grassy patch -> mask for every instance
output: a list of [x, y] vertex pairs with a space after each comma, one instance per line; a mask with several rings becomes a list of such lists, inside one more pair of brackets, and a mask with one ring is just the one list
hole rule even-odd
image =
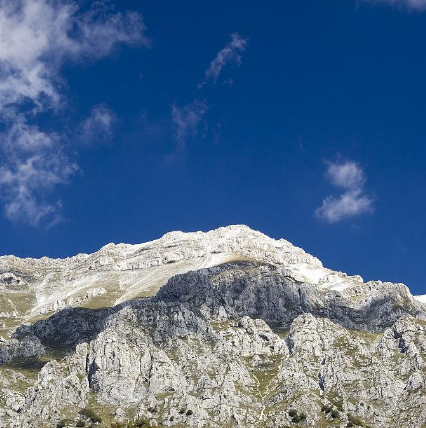
[[372, 428], [359, 418], [353, 415], [349, 414], [347, 415], [348, 421], [349, 421], [347, 426], [350, 427], [355, 427], [353, 426], [368, 428]]
[[260, 396], [259, 398], [264, 398], [270, 391], [272, 381], [276, 378], [280, 368], [282, 359], [283, 357], [280, 355], [268, 358], [265, 357], [265, 362], [259, 366], [254, 368], [253, 376], [257, 382], [258, 386], [257, 390]]
[[100, 423], [102, 422], [102, 418], [92, 409], [86, 408], [79, 410], [79, 415], [83, 418], [87, 420], [87, 419], [94, 423]]

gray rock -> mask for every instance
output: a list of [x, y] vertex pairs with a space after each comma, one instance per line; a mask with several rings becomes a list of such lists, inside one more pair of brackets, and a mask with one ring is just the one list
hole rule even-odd
[[[128, 301], [102, 309], [64, 307], [50, 317], [33, 323], [21, 323], [9, 339], [0, 345], [0, 427], [54, 427], [61, 419], [70, 419], [74, 427], [81, 409], [88, 408], [99, 414], [107, 427], [114, 421], [145, 418], [154, 426], [221, 427], [349, 426], [396, 427], [419, 428], [425, 424], [426, 394], [426, 307], [414, 298], [404, 284], [368, 282], [323, 268], [320, 262], [285, 241], [273, 241], [244, 228], [232, 229], [213, 234], [218, 243], [206, 240], [203, 234], [191, 234], [189, 248], [185, 248], [187, 236], [180, 233], [166, 235], [159, 243], [137, 246], [107, 246], [95, 257], [83, 255], [64, 261], [14, 261], [16, 266], [25, 266], [27, 277], [37, 277], [39, 269], [80, 269], [82, 264], [94, 271], [105, 272], [151, 265], [164, 269], [195, 256], [203, 258], [205, 242], [210, 242], [208, 254], [232, 250], [253, 260], [238, 261], [175, 275], [152, 298]], [[111, 291], [106, 284], [102, 292], [93, 298], [103, 298]], [[72, 304], [84, 304], [76, 298]]]

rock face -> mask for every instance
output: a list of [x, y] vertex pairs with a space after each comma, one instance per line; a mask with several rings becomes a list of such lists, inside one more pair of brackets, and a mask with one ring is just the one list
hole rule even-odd
[[[4, 274], [14, 279], [2, 285], [10, 293], [25, 289], [41, 296], [47, 289], [52, 290], [53, 299], [3, 318], [16, 323], [10, 339], [0, 344], [0, 427], [46, 427], [88, 425], [108, 427], [138, 419], [141, 426], [278, 428], [302, 426], [321, 427], [426, 427], [426, 306], [414, 298], [404, 284], [365, 282], [358, 276], [352, 277], [325, 269], [318, 260], [284, 240], [276, 241], [242, 226], [233, 226], [203, 234], [170, 233], [155, 242], [136, 246], [122, 245], [105, 247], [97, 253], [64, 260], [3, 258]], [[70, 279], [66, 300], [62, 290], [56, 290], [53, 276]], [[42, 319], [33, 320], [34, 313], [47, 315]], [[118, 283], [120, 278], [133, 279], [131, 283]], [[81, 288], [73, 295], [71, 285]], [[8, 306], [0, 310], [9, 314]], [[52, 301], [65, 302], [50, 306]]]
[[205, 233], [199, 232], [194, 233], [172, 232], [165, 235], [159, 240], [137, 245], [121, 244], [109, 244], [92, 254], [82, 254], [65, 259], [52, 259], [45, 257], [38, 259], [22, 259], [12, 256], [0, 256], [0, 334], [6, 337], [10, 334], [12, 329], [24, 322], [31, 322], [43, 315], [51, 314], [66, 307], [83, 306], [94, 309], [115, 305], [132, 299], [151, 296], [174, 275], [238, 260], [254, 260], [292, 268], [293, 275], [300, 280], [323, 284], [328, 287], [362, 281], [360, 277], [348, 277], [344, 274], [323, 268], [320, 261], [283, 239], [274, 240], [245, 226], [230, 226]]

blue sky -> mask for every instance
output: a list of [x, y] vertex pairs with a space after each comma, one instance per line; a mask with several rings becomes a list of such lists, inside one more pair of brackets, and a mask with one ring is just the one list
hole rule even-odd
[[425, 235], [426, 184], [426, 56], [423, 49], [426, 36], [426, 0], [364, 1], [341, 0], [269, 1], [200, 1], [124, 0], [109, 2], [47, 0], [0, 1], [0, 190], [2, 214], [0, 221], [0, 253], [37, 257], [45, 255], [59, 257], [94, 251], [108, 242], [145, 242], [172, 230], [207, 230], [229, 224], [244, 223], [271, 236], [285, 238], [320, 258], [327, 267], [365, 277], [406, 283], [417, 295], [426, 293]]

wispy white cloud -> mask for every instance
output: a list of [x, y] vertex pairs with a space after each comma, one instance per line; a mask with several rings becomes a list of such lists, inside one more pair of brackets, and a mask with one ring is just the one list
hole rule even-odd
[[144, 35], [145, 28], [140, 15], [135, 13], [122, 14], [113, 12], [108, 2], [94, 2], [89, 10], [80, 13], [77, 1], [55, 0], [17, 0], [13, 2], [6, 0], [0, 0], [0, 75], [2, 81], [0, 85], [0, 108], [26, 99], [41, 107], [51, 107], [59, 102], [61, 98], [59, 93], [60, 85], [59, 68], [65, 59], [78, 60], [85, 58], [97, 59], [108, 55], [120, 43], [148, 45], [149, 41]]
[[[224, 67], [229, 64], [233, 64], [240, 65], [241, 61], [242, 53], [246, 50], [247, 44], [247, 39], [242, 38], [238, 33], [231, 34], [231, 41], [227, 43], [223, 49], [219, 51], [215, 58], [211, 61], [210, 65], [205, 71], [204, 79], [198, 86], [200, 88], [206, 84], [210, 79], [215, 83], [216, 83]], [[227, 82], [233, 82], [232, 79]]]
[[172, 121], [174, 129], [174, 137], [180, 147], [184, 147], [190, 137], [195, 137], [198, 133], [200, 125], [204, 123], [203, 118], [209, 107], [205, 101], [201, 100], [196, 100], [182, 107], [179, 107], [174, 104], [172, 107]]
[[60, 201], [52, 202], [45, 199], [46, 194], [59, 184], [65, 184], [79, 167], [59, 152], [45, 152], [40, 154], [33, 154], [25, 158], [16, 157], [8, 160], [8, 163], [0, 167], [0, 187], [3, 191], [3, 197], [5, 201], [5, 216], [12, 221], [21, 221], [33, 226], [39, 225], [42, 220], [48, 219], [48, 223], [57, 222], [60, 218]]
[[347, 161], [342, 163], [335, 163], [329, 162], [327, 167], [326, 176], [331, 183], [335, 186], [345, 189], [354, 190], [362, 188], [365, 182], [365, 174], [360, 165], [355, 162], [351, 161]]
[[12, 115], [8, 114], [3, 116], [3, 122], [6, 126], [6, 130], [1, 136], [2, 152], [10, 157], [23, 156], [29, 155], [43, 151], [48, 150], [59, 141], [59, 136], [54, 133], [47, 133], [42, 131], [35, 125], [31, 125], [29, 124], [25, 115], [14, 111]]
[[426, 10], [426, 0], [363, 0], [361, 1], [372, 3], [384, 4], [386, 3], [390, 5], [395, 7], [404, 8], [410, 10], [422, 11]]
[[373, 211], [373, 199], [363, 191], [366, 180], [365, 173], [358, 163], [351, 161], [344, 162], [329, 162], [326, 173], [326, 178], [335, 186], [342, 189], [343, 193], [338, 196], [329, 196], [324, 199], [321, 206], [315, 212], [316, 216], [330, 223], [336, 223], [346, 219]]
[[[114, 12], [113, 7], [109, 1], [94, 1], [89, 9], [81, 10], [77, 0], [0, 0], [0, 118], [5, 130], [0, 140], [2, 163], [0, 167], [0, 194], [5, 202], [5, 213], [8, 218], [21, 221], [34, 226], [45, 220], [51, 221], [58, 217], [58, 202], [49, 202], [49, 194], [56, 185], [66, 183], [77, 167], [65, 154], [65, 144], [57, 134], [43, 131], [32, 123], [39, 113], [48, 111], [59, 113], [65, 102], [62, 94], [64, 87], [60, 72], [61, 65], [66, 61], [93, 60], [107, 56], [120, 44], [131, 44], [148, 45], [149, 41], [145, 36], [145, 27], [139, 14], [131, 12], [123, 14]], [[114, 116], [99, 108], [92, 111], [92, 120], [105, 129], [109, 129]]]
[[113, 110], [104, 104], [101, 104], [93, 107], [88, 117], [81, 123], [81, 138], [84, 143], [88, 144], [96, 141], [102, 142], [110, 140], [112, 136], [113, 126], [117, 121], [117, 117]]
[[373, 201], [370, 197], [363, 195], [361, 191], [350, 191], [344, 193], [337, 197], [331, 196], [325, 198], [321, 206], [316, 211], [317, 216], [324, 219], [330, 223], [336, 223], [342, 220], [363, 214], [372, 211], [372, 205]]

